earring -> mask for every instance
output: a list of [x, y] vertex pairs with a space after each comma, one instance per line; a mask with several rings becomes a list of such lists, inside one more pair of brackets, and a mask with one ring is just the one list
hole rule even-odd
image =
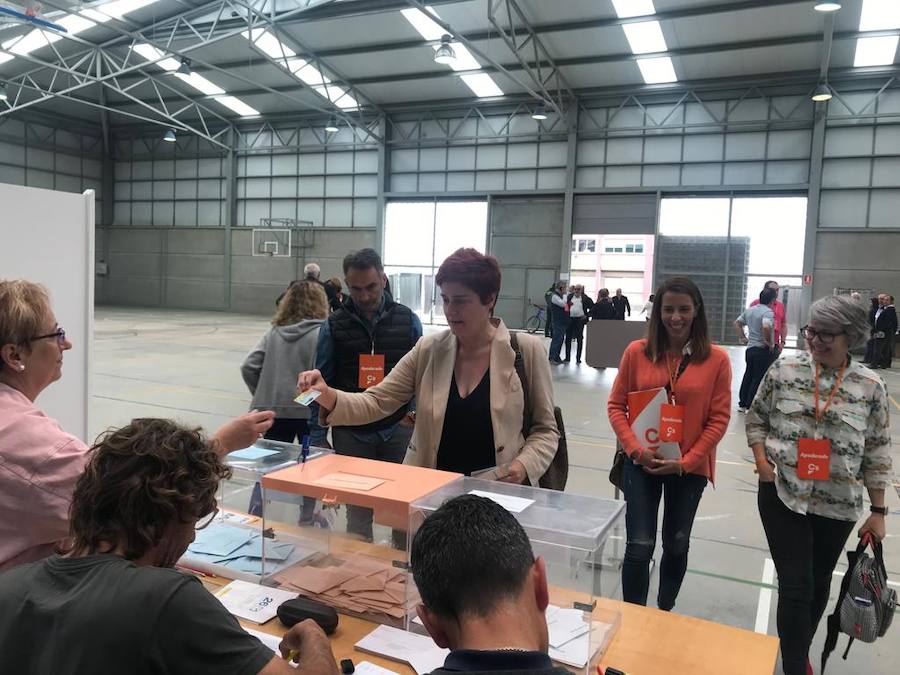
[[23, 372], [25, 370], [25, 366], [24, 365], [20, 365], [18, 368], [19, 373], [20, 372]]

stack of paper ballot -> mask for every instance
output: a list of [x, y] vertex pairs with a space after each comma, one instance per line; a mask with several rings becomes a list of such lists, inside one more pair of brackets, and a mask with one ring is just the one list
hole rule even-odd
[[[263, 541], [260, 532], [222, 523], [214, 523], [208, 527], [198, 531], [194, 542], [190, 544], [184, 557], [186, 561], [222, 565], [236, 571], [253, 574], [258, 576], [262, 574]], [[266, 540], [265, 545], [266, 569], [267, 573], [279, 569], [300, 559], [294, 554], [295, 546], [290, 543]], [[297, 551], [307, 556], [312, 555], [315, 551]]]
[[598, 649], [605, 647], [615, 626], [597, 621], [589, 623], [585, 620], [585, 611], [572, 608], [563, 608], [553, 605], [549, 605], [546, 612], [550, 646], [548, 655], [555, 661], [577, 668], [583, 668]]
[[405, 617], [406, 590], [405, 571], [394, 567], [387, 561], [360, 555], [342, 559], [329, 555], [309, 559], [306, 564], [294, 566], [280, 571], [275, 578], [282, 588], [294, 589], [303, 595], [327, 604], [339, 610], [366, 615], [384, 615], [373, 617], [379, 621], [397, 623]]

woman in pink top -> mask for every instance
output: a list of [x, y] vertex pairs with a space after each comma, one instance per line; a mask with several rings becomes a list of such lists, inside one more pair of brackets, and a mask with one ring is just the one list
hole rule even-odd
[[[707, 482], [714, 479], [715, 447], [725, 434], [730, 416], [731, 369], [726, 351], [711, 344], [702, 297], [698, 288], [690, 279], [677, 277], [665, 281], [656, 292], [646, 339], [633, 342], [626, 348], [608, 402], [608, 415], [618, 441], [627, 455], [622, 472], [623, 488], [626, 503], [626, 545], [622, 575], [624, 601], [646, 605], [649, 586], [649, 565], [657, 540], [659, 503], [663, 500], [662, 536], [663, 552], [660, 565], [658, 608], [669, 611], [673, 608], [687, 568], [690, 535], [696, 511]], [[683, 406], [680, 457], [668, 459], [660, 455], [648, 432], [638, 438], [632, 429], [629, 417], [628, 393], [664, 388], [678, 406]]]
[[[47, 556], [68, 533], [68, 511], [75, 482], [82, 472], [89, 449], [82, 441], [63, 430], [56, 421], [43, 413], [34, 403], [42, 391], [62, 376], [63, 353], [73, 347], [64, 330], [58, 326], [45, 287], [25, 280], [0, 280], [0, 570]], [[250, 445], [271, 425], [274, 414], [270, 412], [254, 412], [227, 423], [214, 437], [224, 453]]]

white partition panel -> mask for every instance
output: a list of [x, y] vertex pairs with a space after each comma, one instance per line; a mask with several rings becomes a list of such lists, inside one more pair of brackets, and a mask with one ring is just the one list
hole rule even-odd
[[38, 406], [61, 423], [62, 428], [87, 442], [91, 382], [90, 373], [93, 331], [94, 262], [94, 190], [79, 194], [5, 184], [0, 184], [0, 232], [3, 242], [0, 246], [0, 278], [9, 279], [22, 278], [41, 283], [49, 289], [53, 308], [58, 322], [74, 345], [64, 356], [63, 377], [45, 390], [37, 400]]

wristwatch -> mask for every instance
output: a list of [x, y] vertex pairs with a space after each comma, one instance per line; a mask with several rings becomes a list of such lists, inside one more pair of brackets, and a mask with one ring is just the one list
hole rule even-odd
[[889, 515], [888, 514], [888, 508], [885, 506], [880, 507], [872, 505], [870, 505], [870, 512], [875, 513], [885, 516]]

